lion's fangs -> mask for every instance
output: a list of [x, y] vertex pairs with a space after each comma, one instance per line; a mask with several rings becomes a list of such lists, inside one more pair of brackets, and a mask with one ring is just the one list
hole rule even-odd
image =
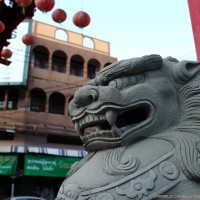
[[[78, 134], [83, 138], [86, 137], [85, 139], [87, 140], [91, 138], [98, 137], [110, 137], [110, 133], [111, 133], [113, 138], [117, 137], [119, 136], [121, 132], [119, 128], [117, 128], [115, 124], [117, 117], [117, 113], [114, 111], [110, 111], [112, 110], [105, 112], [105, 116], [103, 115], [98, 115], [100, 116], [89, 114], [91, 115], [87, 115], [85, 118], [78, 120], [80, 121], [75, 122], [75, 129]], [[99, 121], [98, 122], [100, 121], [101, 123], [107, 121], [111, 127], [111, 129], [109, 130], [102, 130], [100, 126], [95, 122]], [[91, 133], [87, 135], [86, 132], [84, 135], [84, 131], [87, 127], [94, 126], [92, 125], [96, 125], [96, 132], [91, 132]]]
[[75, 129], [79, 136], [82, 135], [80, 127], [78, 122], [75, 122]]
[[117, 113], [115, 111], [111, 110], [107, 111], [105, 115], [107, 120], [111, 127], [115, 124], [117, 117]]

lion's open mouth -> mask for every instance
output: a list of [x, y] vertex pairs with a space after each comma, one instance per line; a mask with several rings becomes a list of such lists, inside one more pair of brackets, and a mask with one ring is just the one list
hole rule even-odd
[[85, 143], [92, 139], [97, 139], [114, 138], [118, 138], [124, 134], [122, 133], [124, 133], [131, 128], [143, 123], [147, 122], [150, 116], [152, 111], [152, 107], [150, 103], [141, 103], [137, 105], [133, 105], [126, 108], [113, 107], [108, 110], [102, 111], [98, 113], [92, 114], [88, 114], [75, 121], [75, 127], [76, 131], [80, 136], [83, 142], [84, 143]]

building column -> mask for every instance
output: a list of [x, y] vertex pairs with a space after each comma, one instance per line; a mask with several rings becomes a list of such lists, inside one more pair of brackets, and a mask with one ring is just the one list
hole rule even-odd
[[71, 55], [67, 55], [66, 69], [66, 75], [69, 76], [70, 74], [70, 65]]
[[50, 50], [49, 52], [48, 65], [48, 71], [52, 71], [51, 67], [52, 69], [52, 54], [53, 54]]
[[30, 102], [29, 97], [30, 92], [29, 89], [26, 93], [25, 91], [25, 99], [24, 100], [25, 110], [30, 110], [30, 104], [29, 100]]
[[46, 98], [45, 109], [45, 113], [48, 113], [49, 111], [49, 94], [46, 93]]
[[84, 80], [85, 79], [89, 78], [87, 77], [88, 65], [87, 67], [88, 63], [88, 60], [84, 60], [83, 73]]
[[2, 110], [7, 110], [8, 98], [8, 94], [9, 90], [7, 89], [5, 89], [5, 93], [4, 104], [4, 109]]

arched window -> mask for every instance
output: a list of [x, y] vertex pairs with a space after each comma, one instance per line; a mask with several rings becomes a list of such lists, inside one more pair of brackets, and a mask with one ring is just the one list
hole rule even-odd
[[34, 90], [33, 88], [30, 92], [30, 109], [31, 111], [40, 112], [45, 112], [45, 111], [46, 95], [44, 91], [42, 89], [36, 88]]
[[9, 89], [8, 93], [7, 108], [9, 110], [17, 109], [18, 100], [19, 96], [19, 89]]
[[72, 56], [72, 57], [70, 61], [70, 74], [72, 75], [79, 76], [83, 76], [83, 68], [84, 62], [83, 58], [79, 55], [76, 55]]
[[90, 80], [91, 79], [95, 78], [96, 74], [100, 69], [100, 65], [99, 61], [95, 59], [92, 59], [88, 61], [88, 63], [87, 76]]
[[49, 52], [47, 48], [43, 46], [37, 46], [33, 49], [34, 59], [34, 66], [35, 68], [48, 69], [48, 62], [49, 56]]
[[104, 66], [104, 68], [110, 65], [111, 64], [113, 63], [106, 63]]
[[94, 47], [94, 43], [92, 39], [87, 37], [84, 37], [83, 42], [83, 46], [86, 47], [93, 49]]
[[65, 96], [63, 94], [56, 92], [54, 94], [53, 92], [50, 96], [49, 101], [49, 113], [59, 114], [64, 115], [65, 111], [64, 113], [65, 109]]
[[62, 51], [58, 50], [54, 52], [52, 56], [52, 71], [54, 71], [64, 73], [66, 72], [66, 63], [67, 57], [65, 53]]
[[5, 89], [0, 89], [0, 110], [3, 110], [5, 107]]
[[67, 35], [66, 31], [59, 29], [57, 29], [55, 33], [55, 39], [61, 40], [64, 41], [68, 41], [68, 33]]

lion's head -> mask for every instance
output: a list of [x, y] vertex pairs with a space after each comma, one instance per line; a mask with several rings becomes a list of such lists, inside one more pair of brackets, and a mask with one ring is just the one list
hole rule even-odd
[[[183, 122], [188, 120], [194, 122], [195, 116], [191, 117], [190, 106], [196, 112], [194, 107], [190, 105], [188, 98], [197, 94], [200, 94], [199, 90], [192, 93], [187, 90], [188, 87], [200, 87], [198, 83], [198, 73], [200, 69], [200, 62], [179, 61], [170, 57], [163, 59], [158, 55], [150, 55], [139, 58], [119, 61], [105, 68], [97, 74], [96, 78], [87, 83], [75, 92], [74, 97], [69, 104], [69, 112], [75, 125], [76, 130], [83, 142], [86, 150], [91, 151], [108, 148], [111, 148], [131, 143], [135, 140], [142, 137], [160, 133], [173, 128], [178, 127], [181, 129]], [[94, 129], [89, 133], [88, 128], [97, 127]], [[198, 103], [200, 106], [200, 99]], [[194, 100], [193, 105], [196, 104]]]

